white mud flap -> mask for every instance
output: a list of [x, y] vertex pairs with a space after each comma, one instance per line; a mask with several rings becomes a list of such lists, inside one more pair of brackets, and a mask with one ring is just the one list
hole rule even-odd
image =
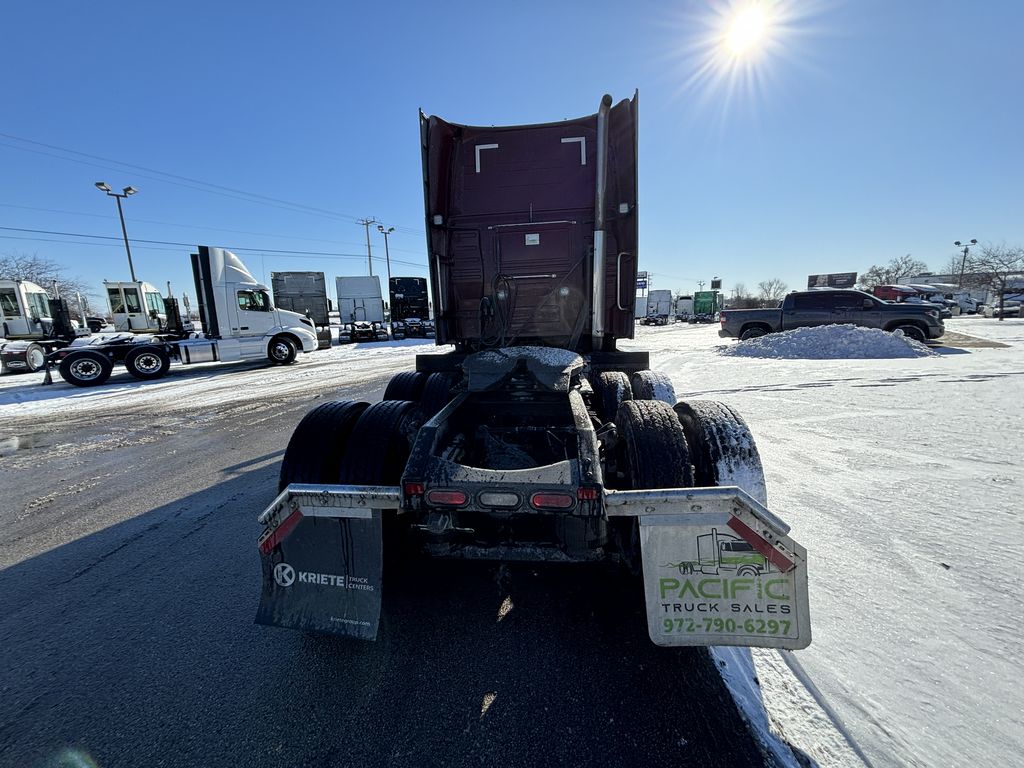
[[376, 640], [381, 610], [382, 544], [382, 509], [398, 507], [398, 488], [378, 488], [292, 484], [281, 493], [258, 520], [267, 527], [259, 539], [262, 573], [262, 594], [256, 618], [256, 623]]
[[788, 536], [789, 526], [736, 486], [711, 488], [607, 492], [605, 499], [608, 515], [635, 515], [639, 518], [645, 596], [649, 635], [655, 644], [666, 646], [693, 645], [727, 645], [799, 649], [807, 647], [811, 641], [805, 549]]

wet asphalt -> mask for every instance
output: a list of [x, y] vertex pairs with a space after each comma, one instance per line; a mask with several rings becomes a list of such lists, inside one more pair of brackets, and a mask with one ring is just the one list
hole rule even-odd
[[192, 411], [183, 403], [168, 413], [132, 408], [130, 394], [122, 404], [76, 418], [8, 418], [0, 422], [0, 766], [29, 766], [721, 766], [761, 766], [762, 760], [703, 650], [656, 648], [647, 637], [639, 585], [602, 567], [416, 561], [386, 595], [380, 638], [375, 644], [254, 625], [260, 578], [256, 516], [274, 496], [280, 460], [291, 430], [305, 412], [326, 399], [380, 399], [387, 378], [354, 388], [336, 387], [296, 399], [265, 399]]

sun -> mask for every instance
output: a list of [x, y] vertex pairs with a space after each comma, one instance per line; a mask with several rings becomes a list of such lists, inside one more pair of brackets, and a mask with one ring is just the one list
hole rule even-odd
[[745, 7], [737, 9], [729, 20], [722, 43], [726, 52], [734, 57], [740, 57], [753, 55], [759, 52], [770, 35], [772, 23], [771, 15], [763, 3], [755, 2]]

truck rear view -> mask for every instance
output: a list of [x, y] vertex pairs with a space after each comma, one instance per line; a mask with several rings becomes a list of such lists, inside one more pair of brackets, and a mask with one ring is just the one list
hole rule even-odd
[[[637, 98], [613, 105], [607, 95], [594, 115], [558, 123], [502, 128], [468, 127], [421, 115], [426, 220], [438, 343], [455, 345], [451, 353], [418, 356], [416, 368], [392, 378], [380, 403], [342, 401], [322, 404], [307, 414], [291, 437], [282, 464], [278, 497], [260, 516], [263, 584], [258, 623], [372, 639], [377, 635], [390, 564], [420, 557], [613, 565], [644, 578], [636, 596], [646, 604], [650, 638], [659, 645], [760, 645], [794, 648], [810, 643], [805, 551], [767, 508], [763, 472], [749, 429], [731, 407], [708, 401], [677, 402], [671, 380], [649, 368], [647, 352], [617, 350], [616, 342], [633, 334], [637, 235], [636, 138]], [[700, 612], [710, 589], [728, 598], [727, 617], [711, 622]], [[767, 612], [786, 620], [758, 624], [750, 617]], [[709, 540], [722, 551], [707, 554]]]

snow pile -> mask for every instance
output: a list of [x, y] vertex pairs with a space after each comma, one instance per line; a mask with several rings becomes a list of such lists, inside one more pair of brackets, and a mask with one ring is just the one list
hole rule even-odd
[[800, 328], [755, 338], [718, 348], [719, 354], [733, 356], [784, 359], [869, 359], [912, 358], [938, 355], [921, 343], [908, 338], [899, 332], [891, 333], [876, 329], [847, 325], [826, 325], [822, 326]]

